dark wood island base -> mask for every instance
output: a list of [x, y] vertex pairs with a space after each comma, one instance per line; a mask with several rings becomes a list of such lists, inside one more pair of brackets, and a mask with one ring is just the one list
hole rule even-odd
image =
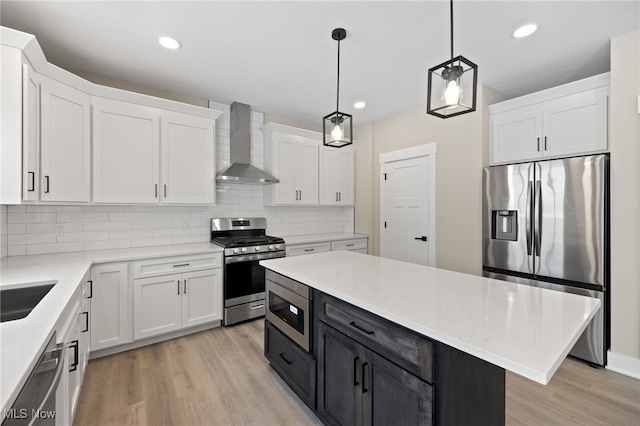
[[314, 289], [310, 329], [312, 334], [310, 352], [304, 350], [266, 320], [264, 353], [274, 369], [292, 389], [317, 415], [326, 425], [492, 425], [505, 424], [505, 370], [481, 359], [419, 334], [374, 314]]

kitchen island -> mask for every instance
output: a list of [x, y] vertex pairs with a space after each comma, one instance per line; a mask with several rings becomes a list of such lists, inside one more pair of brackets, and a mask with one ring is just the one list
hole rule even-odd
[[[399, 414], [414, 410], [420, 423], [437, 424], [456, 423], [495, 424], [504, 422], [504, 371], [508, 370], [543, 384], [548, 382], [600, 306], [600, 301], [594, 299], [346, 251], [336, 251], [305, 256], [269, 260], [260, 262], [267, 269], [313, 288], [314, 306], [313, 346], [309, 356], [317, 358], [317, 413], [323, 421], [332, 424], [346, 423], [343, 406], [331, 408], [328, 396], [336, 392], [331, 371], [340, 368], [341, 361], [331, 353], [342, 341], [344, 347], [353, 346], [353, 359], [348, 359], [347, 364], [365, 363], [372, 369], [384, 359], [400, 369], [386, 376], [403, 377], [396, 383], [411, 383], [413, 391], [398, 389], [391, 394], [412, 396], [421, 392], [428, 393], [423, 400], [416, 400]], [[375, 409], [376, 395], [393, 385], [389, 381], [364, 397], [360, 396], [356, 421], [366, 423], [387, 411]], [[369, 383], [361, 387], [363, 396], [376, 384], [375, 373], [363, 367], [346, 380], [359, 384], [367, 378]], [[376, 336], [398, 334], [397, 349], [375, 340]], [[417, 346], [413, 364], [405, 354]], [[378, 368], [378, 377], [384, 377], [389, 368]], [[406, 351], [401, 346], [409, 341]], [[421, 337], [411, 343], [412, 336]], [[345, 369], [343, 375], [352, 375]]]

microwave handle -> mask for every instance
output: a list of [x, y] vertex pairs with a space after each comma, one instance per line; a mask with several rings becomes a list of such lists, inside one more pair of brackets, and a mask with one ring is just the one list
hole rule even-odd
[[62, 344], [58, 344], [56, 350], [51, 352], [57, 352], [57, 356], [58, 362], [53, 380], [43, 399], [39, 404], [37, 411], [40, 412], [45, 410], [45, 406], [50, 399], [55, 393], [60, 382], [63, 373], [65, 362], [66, 352], [67, 348], [65, 344], [61, 343]]

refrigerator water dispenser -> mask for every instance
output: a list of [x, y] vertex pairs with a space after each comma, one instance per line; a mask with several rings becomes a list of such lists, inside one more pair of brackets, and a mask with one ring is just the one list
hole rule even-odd
[[498, 240], [517, 241], [517, 210], [492, 210], [492, 238]]

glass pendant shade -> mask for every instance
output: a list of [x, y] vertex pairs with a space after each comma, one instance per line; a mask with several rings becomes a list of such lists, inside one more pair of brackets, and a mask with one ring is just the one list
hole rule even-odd
[[336, 111], [323, 118], [323, 144], [325, 145], [339, 148], [353, 143], [352, 126], [352, 115]]
[[428, 75], [427, 106], [427, 113], [443, 118], [447, 118], [470, 112], [475, 111], [476, 107], [477, 77], [477, 65], [461, 56], [459, 56], [430, 69]]

